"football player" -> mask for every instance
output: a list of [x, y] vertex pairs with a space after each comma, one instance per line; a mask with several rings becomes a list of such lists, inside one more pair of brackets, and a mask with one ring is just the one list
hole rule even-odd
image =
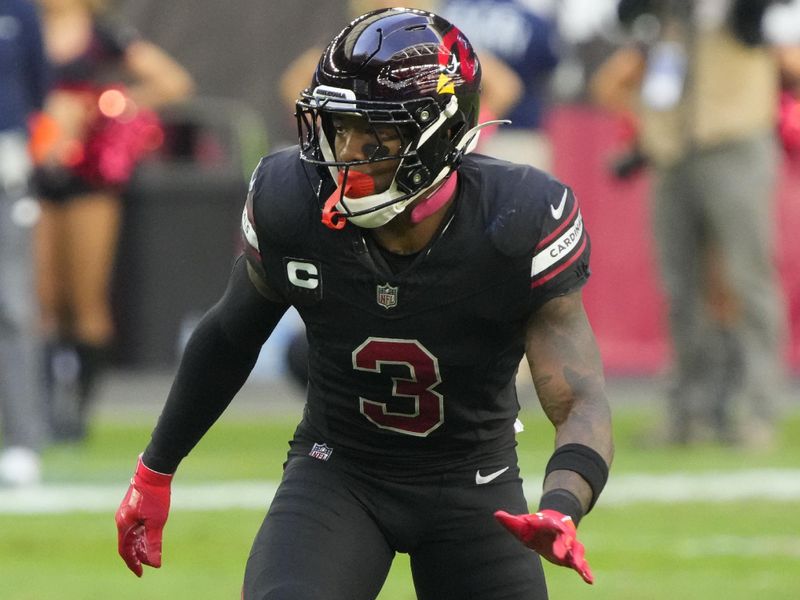
[[[547, 594], [540, 557], [575, 570], [589, 583], [594, 580], [575, 532], [579, 521], [593, 507], [606, 481], [613, 451], [609, 408], [597, 346], [582, 305], [581, 288], [587, 279], [590, 245], [578, 203], [569, 187], [533, 168], [471, 154], [481, 127], [477, 122], [481, 68], [471, 45], [456, 27], [432, 13], [400, 8], [369, 12], [350, 23], [328, 46], [296, 107], [301, 145], [265, 157], [254, 171], [241, 223], [245, 252], [235, 263], [226, 293], [202, 320], [190, 339], [163, 411], [117, 514], [120, 554], [133, 572], [161, 564], [161, 531], [168, 515], [170, 482], [181, 461], [217, 419], [246, 380], [266, 339], [289, 306], [295, 306], [305, 322], [309, 342], [307, 403], [289, 449], [282, 481], [252, 548], [244, 576], [243, 599], [372, 599], [378, 595], [396, 552], [408, 552], [418, 599], [545, 599]], [[555, 428], [554, 453], [544, 469], [543, 493], [536, 512], [530, 515], [515, 452], [518, 404], [514, 375], [525, 353], [541, 404]]]

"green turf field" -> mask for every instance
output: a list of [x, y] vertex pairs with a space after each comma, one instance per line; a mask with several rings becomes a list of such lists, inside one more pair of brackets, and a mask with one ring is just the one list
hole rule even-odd
[[[702, 500], [661, 503], [649, 501], [626, 504], [602, 501], [582, 525], [580, 534], [597, 582], [587, 587], [573, 571], [547, 566], [552, 599], [660, 599], [791, 600], [800, 598], [800, 497], [721, 500], [715, 491]], [[238, 599], [242, 573], [250, 543], [264, 513], [259, 509], [233, 509], [208, 511], [174, 510], [165, 532], [164, 567], [158, 571], [147, 569], [141, 581], [128, 572], [116, 553], [116, 535], [112, 508], [95, 512], [24, 514], [0, 511], [0, 600], [205, 600]], [[612, 475], [621, 481], [632, 474], [666, 475], [684, 472], [700, 480], [715, 473], [750, 473], [780, 468], [800, 473], [800, 414], [793, 413], [784, 421], [779, 448], [764, 453], [736, 451], [710, 446], [683, 450], [656, 448], [642, 442], [656, 421], [652, 412], [627, 408], [615, 410], [617, 456]], [[182, 466], [175, 485], [276, 480], [294, 422], [286, 418], [248, 417], [237, 413], [223, 418]], [[152, 419], [132, 423], [108, 415], [98, 422], [91, 440], [82, 447], [53, 447], [45, 455], [45, 475], [48, 486], [79, 484], [103, 486], [121, 499], [137, 454], [147, 440]], [[520, 459], [526, 479], [537, 484], [552, 443], [551, 431], [538, 412], [525, 414], [526, 430], [520, 437]], [[410, 600], [414, 598], [406, 556], [398, 556], [380, 600]]]

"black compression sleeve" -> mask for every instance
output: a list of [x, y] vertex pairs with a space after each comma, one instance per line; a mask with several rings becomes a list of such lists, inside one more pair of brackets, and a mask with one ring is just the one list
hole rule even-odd
[[182, 459], [186, 456], [224, 411], [246, 380], [255, 364], [261, 348], [289, 306], [269, 301], [259, 293], [249, 279], [245, 260], [240, 257], [234, 265], [227, 289], [218, 303], [207, 312], [190, 337], [165, 405], [143, 457], [143, 461], [149, 468], [164, 473], [174, 473]]

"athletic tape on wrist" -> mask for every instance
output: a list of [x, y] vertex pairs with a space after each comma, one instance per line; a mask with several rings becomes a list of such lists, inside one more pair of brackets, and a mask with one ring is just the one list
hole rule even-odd
[[588, 484], [592, 490], [592, 498], [586, 513], [590, 511], [596, 502], [607, 481], [609, 471], [608, 466], [600, 454], [589, 446], [577, 443], [571, 443], [558, 447], [548, 462], [545, 471], [545, 477], [551, 472], [559, 470], [568, 470], [579, 474]]

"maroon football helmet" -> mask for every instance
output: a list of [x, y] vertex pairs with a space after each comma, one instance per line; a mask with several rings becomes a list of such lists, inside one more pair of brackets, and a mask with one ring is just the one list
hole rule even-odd
[[[343, 216], [360, 226], [377, 227], [394, 217], [409, 203], [443, 181], [458, 165], [463, 154], [471, 149], [476, 141], [481, 69], [476, 54], [467, 39], [455, 26], [435, 14], [415, 9], [392, 8], [370, 12], [352, 21], [331, 42], [321, 57], [311, 83], [296, 104], [302, 161], [328, 168], [342, 191], [337, 207]], [[362, 160], [343, 162], [335, 156], [332, 117], [337, 113], [357, 114], [372, 126], [395, 127], [401, 140], [401, 155], [386, 156], [380, 152], [381, 144], [376, 140], [374, 153]], [[346, 198], [344, 182], [351, 166], [381, 160], [398, 160], [399, 164], [392, 184], [387, 191], [360, 198]]]

